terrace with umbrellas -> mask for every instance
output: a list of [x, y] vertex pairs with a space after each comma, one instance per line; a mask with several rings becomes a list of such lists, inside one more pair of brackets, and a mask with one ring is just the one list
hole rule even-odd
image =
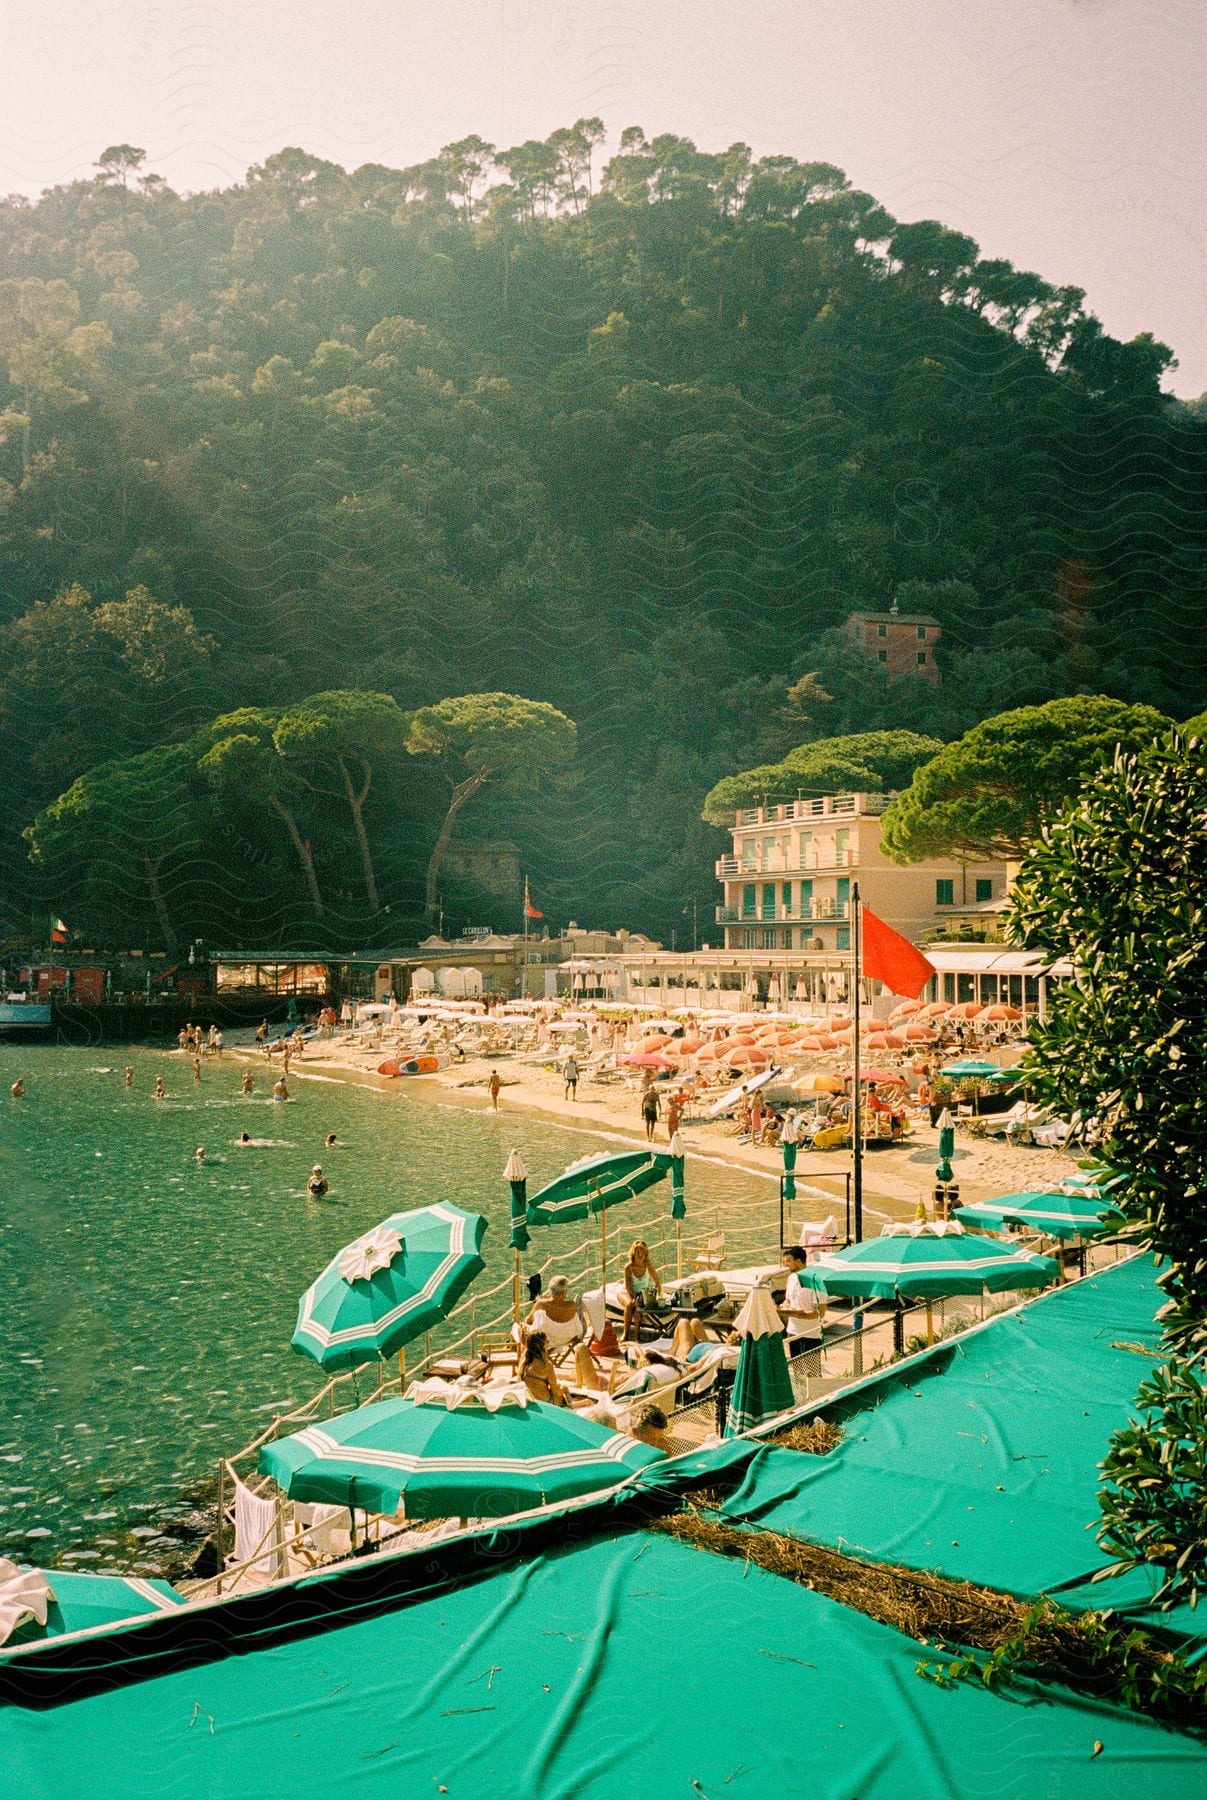
[[[626, 1487], [652, 1466], [785, 1423], [799, 1409], [1067, 1278], [1060, 1246], [1073, 1245], [1085, 1269], [1118, 1256], [1109, 1172], [1090, 1172], [1063, 1194], [1013, 1194], [947, 1219], [920, 1218], [858, 1243], [841, 1243], [821, 1222], [795, 1267], [801, 1289], [818, 1300], [813, 1334], [790, 1340], [789, 1278], [770, 1219], [765, 1258], [735, 1270], [691, 1253], [688, 1160], [681, 1137], [667, 1148], [609, 1152], [580, 1160], [530, 1196], [524, 1162], [514, 1151], [502, 1173], [511, 1194], [507, 1257], [486, 1269], [486, 1219], [446, 1202], [392, 1215], [339, 1251], [300, 1299], [292, 1344], [328, 1377], [313, 1397], [222, 1463], [213, 1570], [187, 1587], [190, 1597], [215, 1597], [294, 1577], [349, 1558], [396, 1553]], [[641, 1230], [642, 1199], [658, 1197], [677, 1249], [653, 1290], [633, 1310], [615, 1242], [622, 1207], [625, 1237]], [[568, 1267], [571, 1325], [532, 1368], [528, 1346], [557, 1313], [557, 1271]]]

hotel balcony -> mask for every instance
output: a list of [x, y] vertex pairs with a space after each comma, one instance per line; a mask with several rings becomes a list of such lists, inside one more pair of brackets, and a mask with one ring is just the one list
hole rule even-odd
[[750, 826], [853, 817], [862, 814], [879, 815], [887, 809], [891, 797], [883, 794], [847, 794], [747, 808], [737, 811], [735, 823], [738, 828]]
[[752, 912], [721, 906], [715, 907], [715, 920], [718, 924], [755, 926], [779, 923], [797, 923], [804, 924], [829, 921], [846, 921], [849, 915], [849, 905], [844, 902], [819, 900], [805, 907], [786, 908], [779, 904], [773, 911], [760, 910]]
[[788, 877], [820, 871], [849, 868], [855, 865], [855, 858], [849, 850], [822, 850], [812, 850], [804, 859], [786, 859], [782, 856], [756, 859], [753, 863], [733, 856], [724, 856], [716, 860], [715, 872], [718, 879], [755, 879], [774, 876]]

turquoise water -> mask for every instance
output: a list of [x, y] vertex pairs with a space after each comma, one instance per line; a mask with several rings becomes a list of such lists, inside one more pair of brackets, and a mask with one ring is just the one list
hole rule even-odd
[[[256, 1068], [258, 1094], [241, 1097], [239, 1063], [207, 1064], [199, 1087], [181, 1059], [139, 1049], [85, 1050], [0, 1046], [0, 1555], [89, 1566], [157, 1567], [169, 1551], [159, 1528], [188, 1509], [180, 1497], [284, 1410], [322, 1386], [322, 1371], [288, 1347], [300, 1295], [338, 1248], [392, 1211], [444, 1198], [489, 1217], [481, 1293], [510, 1272], [503, 1165], [513, 1144], [524, 1154], [533, 1191], [576, 1157], [601, 1148], [601, 1137], [515, 1112], [492, 1118], [476, 1095], [467, 1109], [428, 1084], [382, 1088], [290, 1076], [290, 1103], [272, 1103], [269, 1079]], [[770, 1251], [777, 1233], [775, 1183], [693, 1159], [688, 1161], [688, 1237], [724, 1224], [734, 1249]], [[661, 1268], [674, 1267], [667, 1189], [658, 1188], [611, 1215], [614, 1251], [639, 1221], [666, 1221]], [[535, 1230], [526, 1268], [596, 1235], [590, 1223]], [[306, 1174], [322, 1161], [333, 1185], [322, 1203], [305, 1196]], [[272, 1146], [240, 1150], [233, 1141], [243, 1129]], [[325, 1154], [322, 1140], [333, 1130], [348, 1146]], [[11, 1102], [9, 1084], [20, 1073], [28, 1097]], [[151, 1098], [157, 1074], [165, 1076], [168, 1099]], [[482, 1306], [484, 1318], [506, 1306], [505, 1295]], [[135, 1085], [126, 1091], [121, 1070], [130, 1061]], [[198, 1144], [215, 1160], [194, 1164]]]

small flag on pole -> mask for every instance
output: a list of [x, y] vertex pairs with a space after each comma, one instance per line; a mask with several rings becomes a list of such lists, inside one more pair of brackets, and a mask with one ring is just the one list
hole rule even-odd
[[68, 927], [66, 923], [61, 917], [55, 916], [52, 921], [51, 934], [51, 943], [61, 945], [68, 942]]
[[862, 935], [862, 973], [865, 977], [879, 980], [895, 994], [916, 999], [937, 972], [933, 964], [904, 937], [888, 926], [864, 904], [861, 915]]
[[529, 892], [529, 885], [526, 877], [524, 892], [524, 915], [526, 919], [543, 919], [544, 915], [532, 905]]

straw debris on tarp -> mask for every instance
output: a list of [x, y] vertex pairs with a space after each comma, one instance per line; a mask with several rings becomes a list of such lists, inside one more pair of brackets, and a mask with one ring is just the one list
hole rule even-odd
[[[652, 1521], [649, 1527], [712, 1554], [737, 1558], [806, 1587], [918, 1640], [945, 1660], [937, 1668], [920, 1665], [918, 1672], [942, 1680], [945, 1672], [971, 1674], [991, 1685], [1015, 1675], [1034, 1680], [1053, 1681], [1101, 1699], [1116, 1701], [1199, 1730], [1207, 1729], [1207, 1671], [1185, 1667], [1183, 1660], [1141, 1632], [1113, 1625], [1108, 1614], [1066, 1614], [1048, 1600], [1028, 1603], [973, 1584], [877, 1562], [865, 1562], [820, 1545], [766, 1531], [734, 1528], [689, 1505], [685, 1511]], [[952, 1645], [989, 1660], [950, 1662]]]
[[824, 1418], [815, 1418], [795, 1423], [769, 1435], [768, 1440], [778, 1447], [819, 1455], [827, 1454], [839, 1446], [845, 1435], [844, 1427]]

